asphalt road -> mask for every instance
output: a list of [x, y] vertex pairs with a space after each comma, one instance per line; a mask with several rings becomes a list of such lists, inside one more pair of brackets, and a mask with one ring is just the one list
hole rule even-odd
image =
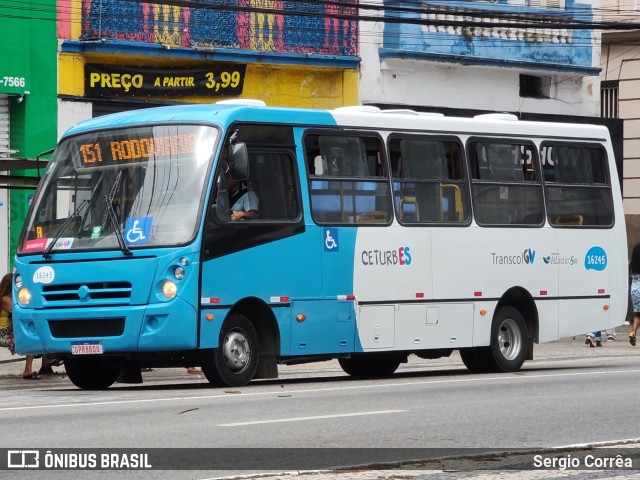
[[[621, 328], [617, 342], [603, 344], [602, 348], [588, 348], [582, 337], [536, 346], [535, 358], [514, 374], [469, 375], [456, 354], [447, 359], [429, 360], [413, 359], [389, 379], [358, 381], [348, 378], [335, 361], [281, 368], [281, 378], [275, 381], [257, 381], [246, 387], [231, 389], [211, 388], [202, 376], [188, 375], [184, 369], [156, 370], [142, 374], [146, 382], [141, 385], [119, 385], [102, 392], [81, 391], [72, 385], [59, 367], [56, 374], [37, 381], [21, 380], [21, 362], [0, 363], [0, 422], [11, 436], [3, 435], [2, 448], [72, 449], [93, 448], [97, 452], [110, 448], [186, 448], [178, 463], [188, 457], [190, 469], [202, 462], [203, 471], [128, 471], [125, 478], [209, 478], [263, 471], [252, 459], [275, 459], [268, 467], [280, 471], [387, 462], [450, 455], [474, 455], [517, 448], [522, 452], [555, 447], [575, 448], [577, 444], [636, 445], [638, 434], [636, 420], [640, 414], [640, 405], [635, 402], [640, 364], [640, 347], [630, 347]], [[86, 478], [89, 472], [32, 472], [28, 474], [49, 478]], [[151, 451], [156, 466], [175, 455], [176, 451]], [[435, 466], [423, 473], [415, 467], [402, 473], [406, 478], [433, 475]], [[358, 473], [359, 478], [380, 478], [374, 469], [368, 468]], [[213, 470], [210, 461], [224, 451], [226, 458]], [[100, 472], [100, 478], [107, 478], [123, 472]], [[630, 478], [627, 470], [617, 477]], [[287, 449], [271, 452], [264, 448]], [[0, 361], [10, 360], [3, 353]], [[596, 476], [598, 469], [586, 473]]]

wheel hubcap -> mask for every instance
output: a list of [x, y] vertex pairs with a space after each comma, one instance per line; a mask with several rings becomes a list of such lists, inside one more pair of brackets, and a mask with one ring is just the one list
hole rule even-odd
[[514, 360], [519, 354], [522, 348], [522, 341], [520, 331], [516, 322], [511, 319], [505, 319], [500, 326], [498, 336], [498, 341], [501, 353], [506, 360]]
[[250, 343], [245, 333], [241, 331], [235, 330], [228, 333], [224, 340], [223, 350], [224, 360], [225, 364], [229, 371], [236, 373], [240, 373], [248, 367], [251, 356], [251, 352]]

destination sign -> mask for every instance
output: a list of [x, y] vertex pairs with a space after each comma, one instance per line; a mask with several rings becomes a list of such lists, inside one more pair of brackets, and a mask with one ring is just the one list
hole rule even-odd
[[196, 134], [179, 134], [165, 136], [141, 138], [128, 138], [91, 143], [82, 143], [77, 146], [83, 166], [98, 166], [102, 164], [110, 164], [120, 162], [126, 162], [145, 161], [152, 157], [183, 154], [190, 154], [195, 152]]

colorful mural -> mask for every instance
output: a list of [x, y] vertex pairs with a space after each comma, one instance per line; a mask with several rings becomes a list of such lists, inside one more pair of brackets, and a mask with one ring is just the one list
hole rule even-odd
[[346, 56], [356, 56], [358, 52], [358, 22], [353, 19], [357, 11], [358, 0], [344, 0], [338, 4], [276, 0], [201, 0], [200, 4], [210, 3], [213, 8], [196, 8], [134, 2], [122, 0], [82, 0], [82, 27], [79, 40], [102, 39], [150, 43], [158, 43], [162, 45], [201, 48], [226, 48], [279, 53], [313, 53]]
[[[479, 60], [495, 60], [502, 63], [507, 62], [556, 66], [559, 71], [565, 68], [583, 68], [588, 69], [592, 67], [592, 32], [588, 30], [571, 30], [571, 24], [576, 20], [589, 21], [592, 17], [592, 5], [569, 0], [553, 2], [556, 8], [543, 8], [534, 6], [532, 1], [497, 0], [493, 2], [454, 0], [407, 0], [400, 2], [393, 0], [384, 0], [385, 6], [390, 9], [386, 14], [409, 19], [408, 23], [385, 23], [383, 47], [385, 58], [394, 57], [394, 50], [405, 57], [409, 54], [429, 56], [431, 60], [472, 63]], [[530, 27], [533, 22], [542, 22], [540, 28]]]

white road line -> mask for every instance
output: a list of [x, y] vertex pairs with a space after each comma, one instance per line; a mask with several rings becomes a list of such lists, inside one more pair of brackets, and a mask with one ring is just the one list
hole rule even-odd
[[607, 441], [593, 442], [567, 445], [555, 447], [553, 448], [562, 449], [572, 449], [595, 448], [604, 448], [614, 446], [620, 446], [624, 447], [624, 444], [629, 444], [634, 445], [640, 443], [640, 438], [630, 438], [628, 439], [611, 440]]
[[228, 427], [243, 426], [263, 424], [281, 423], [290, 422], [316, 420], [349, 417], [363, 416], [368, 415], [376, 415], [407, 412], [410, 410], [388, 410], [384, 411], [358, 412], [341, 414], [314, 416], [289, 418], [253, 421], [221, 424], [217, 426], [224, 427]]
[[[501, 382], [573, 376], [588, 376], [619, 373], [623, 374], [640, 373], [640, 369], [630, 369], [613, 371], [609, 370], [585, 372], [576, 372], [551, 374], [547, 373], [538, 374], [525, 371], [520, 371], [513, 374], [501, 374], [501, 376], [486, 376], [468, 375], [468, 378], [430, 380], [366, 385], [358, 385], [309, 389], [273, 390], [258, 392], [253, 392], [249, 390], [240, 392], [244, 397], [273, 396], [283, 393], [300, 395], [313, 393], [371, 389], [384, 389], [411, 386], [431, 385], [479, 382], [485, 384], [491, 381]], [[230, 397], [228, 393], [192, 396], [163, 397], [143, 399], [98, 401], [73, 403], [7, 407], [0, 407], [0, 413], [10, 411], [67, 408], [90, 407], [105, 405], [124, 405], [160, 402], [167, 402], [205, 400], [210, 400]], [[0, 394], [0, 402], [4, 398]]]

